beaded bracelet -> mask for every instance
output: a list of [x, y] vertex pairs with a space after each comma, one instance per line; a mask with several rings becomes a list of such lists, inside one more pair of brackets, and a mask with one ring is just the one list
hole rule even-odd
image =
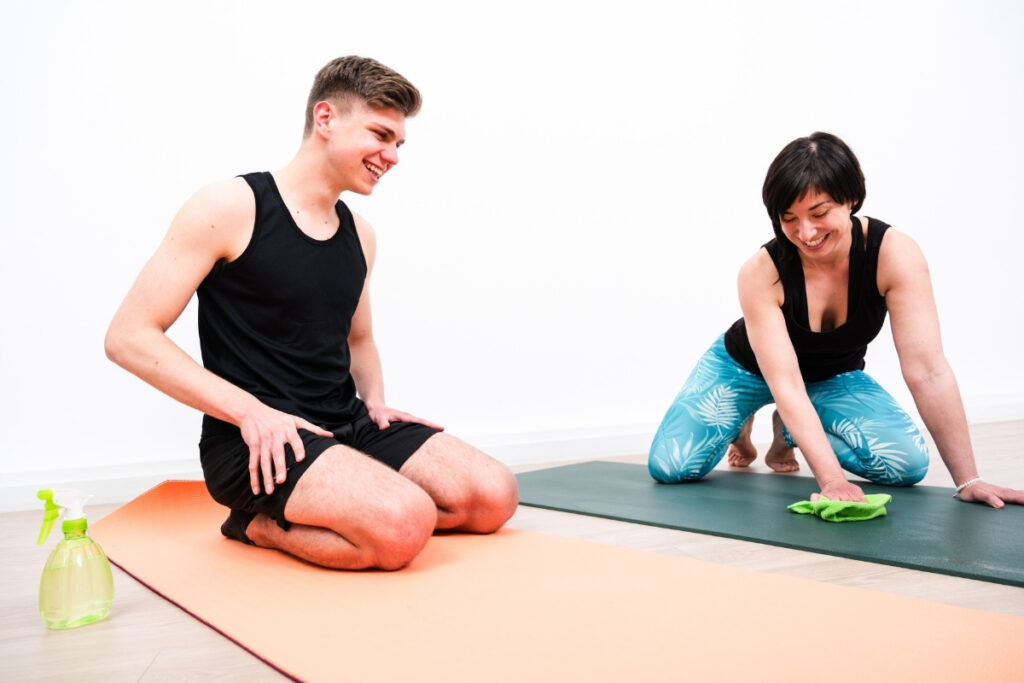
[[953, 496], [954, 498], [959, 497], [959, 493], [964, 489], [973, 484], [979, 481], [981, 481], [981, 477], [976, 477], [961, 484], [956, 487]]

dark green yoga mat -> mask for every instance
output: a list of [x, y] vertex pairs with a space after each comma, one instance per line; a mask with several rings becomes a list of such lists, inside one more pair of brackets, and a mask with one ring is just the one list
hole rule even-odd
[[788, 504], [805, 499], [818, 488], [809, 477], [722, 471], [714, 471], [701, 481], [672, 485], [657, 484], [648, 474], [646, 466], [609, 462], [588, 462], [518, 474], [521, 504], [738, 539], [1016, 586], [1024, 586], [1024, 506], [1008, 506], [1000, 510], [953, 500], [951, 488], [917, 486], [906, 488], [861, 484], [866, 493], [890, 493], [894, 499], [886, 506], [887, 516], [860, 522], [831, 523], [810, 515], [795, 514], [787, 509]]

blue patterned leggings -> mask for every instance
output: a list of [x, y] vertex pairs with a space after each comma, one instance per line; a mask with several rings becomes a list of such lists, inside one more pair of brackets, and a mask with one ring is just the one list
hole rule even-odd
[[[764, 379], [741, 367], [725, 350], [723, 335], [703, 355], [663, 419], [650, 448], [648, 464], [650, 475], [659, 482], [674, 483], [702, 478], [721, 460], [730, 444], [738, 438], [742, 426], [762, 407], [774, 401]], [[851, 371], [819, 382], [807, 383], [806, 388], [840, 464], [846, 470], [875, 483], [905, 486], [919, 482], [928, 470], [929, 456], [924, 439], [910, 417], [884, 389], [863, 371]], [[797, 446], [786, 431], [785, 436], [788, 445]]]

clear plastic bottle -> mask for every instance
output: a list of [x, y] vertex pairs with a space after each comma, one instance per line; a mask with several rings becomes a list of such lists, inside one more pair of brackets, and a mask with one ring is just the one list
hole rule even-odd
[[68, 517], [62, 524], [63, 537], [51, 553], [45, 565], [40, 583], [39, 609], [46, 626], [51, 629], [69, 629], [100, 621], [108, 616], [114, 595], [112, 573], [108, 560], [98, 544], [86, 532], [88, 523], [81, 509], [88, 497], [69, 489], [41, 490], [37, 496], [46, 502], [47, 509], [38, 543], [44, 542], [49, 535], [54, 521], [63, 509]]

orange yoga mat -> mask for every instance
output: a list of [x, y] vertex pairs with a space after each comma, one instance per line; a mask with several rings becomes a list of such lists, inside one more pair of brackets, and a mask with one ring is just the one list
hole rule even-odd
[[491, 536], [447, 535], [433, 537], [415, 562], [399, 572], [347, 572], [321, 569], [279, 553], [226, 540], [218, 531], [227, 511], [209, 498], [201, 482], [165, 482], [95, 523], [90, 530], [117, 566], [286, 675], [307, 681], [798, 681], [907, 681], [1020, 680], [1024, 669], [1024, 619], [645, 552], [507, 529]]

